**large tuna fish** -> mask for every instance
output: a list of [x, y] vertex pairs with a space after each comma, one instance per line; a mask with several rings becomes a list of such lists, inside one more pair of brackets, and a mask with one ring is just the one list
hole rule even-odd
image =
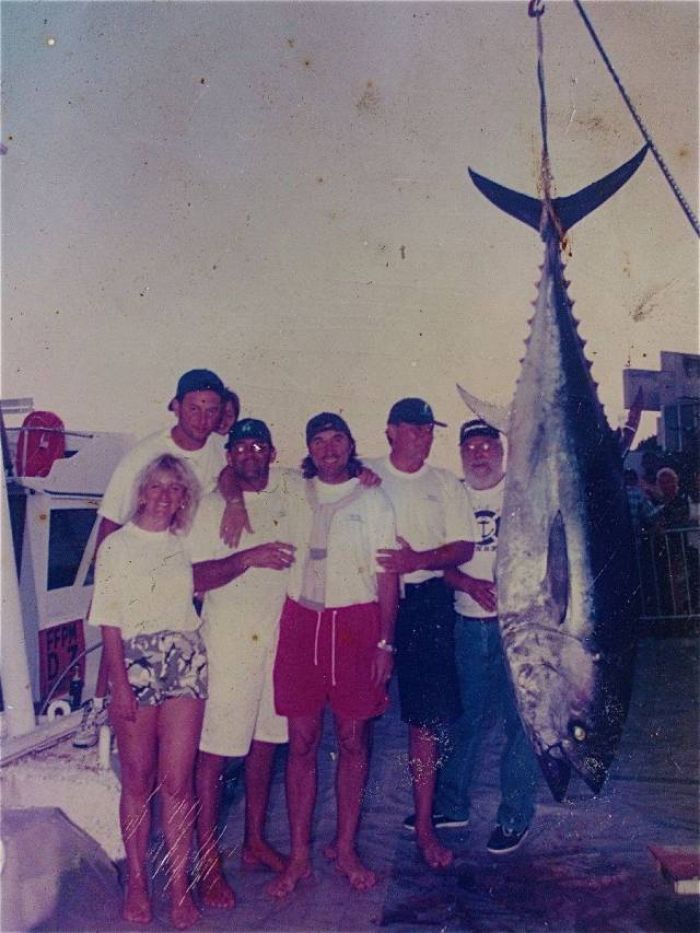
[[[636, 580], [632, 532], [623, 481], [619, 438], [610, 428], [597, 395], [569, 299], [560, 252], [561, 234], [617, 191], [639, 167], [647, 149], [642, 149], [634, 158], [604, 178], [571, 196], [542, 201], [498, 185], [469, 170], [476, 187], [500, 208], [539, 231], [544, 242], [544, 260], [526, 352], [511, 409], [508, 428], [509, 454], [497, 560], [498, 600], [501, 631], [519, 711], [553, 795], [562, 800], [574, 767], [596, 794], [600, 790], [617, 747], [628, 708], [634, 654], [636, 611]], [[488, 420], [491, 411], [478, 411]], [[472, 408], [473, 398], [464, 396]]]

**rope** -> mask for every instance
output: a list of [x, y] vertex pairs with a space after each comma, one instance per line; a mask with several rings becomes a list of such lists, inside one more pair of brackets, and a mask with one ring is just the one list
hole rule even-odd
[[566, 234], [552, 205], [551, 195], [552, 177], [548, 145], [548, 135], [547, 112], [544, 67], [544, 44], [541, 20], [544, 13], [544, 3], [540, 0], [530, 0], [528, 7], [528, 15], [536, 19], [537, 43], [537, 76], [540, 95], [540, 117], [542, 140], [541, 179], [543, 190], [542, 202], [543, 206], [540, 224], [540, 231], [542, 235], [548, 219], [557, 233], [562, 248], [566, 247]]
[[674, 194], [696, 234], [700, 237], [700, 226], [691, 208], [663, 159], [622, 84], [579, 0], [573, 0], [605, 64], [634, 119]]

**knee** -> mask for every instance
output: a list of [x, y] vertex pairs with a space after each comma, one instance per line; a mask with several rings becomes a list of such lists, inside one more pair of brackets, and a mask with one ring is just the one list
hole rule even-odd
[[320, 742], [320, 731], [295, 731], [290, 728], [289, 741], [289, 752], [290, 756], [296, 759], [308, 759], [315, 756]]
[[344, 755], [355, 757], [363, 757], [367, 754], [368, 744], [368, 734], [364, 723], [356, 724], [349, 728], [339, 728], [337, 732], [337, 737], [340, 753]]
[[160, 786], [164, 793], [171, 797], [181, 799], [187, 799], [193, 796], [194, 792], [192, 771], [186, 774], [182, 774], [175, 771], [170, 770], [161, 774], [160, 779]]
[[124, 793], [134, 797], [145, 798], [152, 794], [155, 784], [156, 773], [154, 768], [147, 768], [136, 766], [130, 766], [126, 768], [122, 768], [121, 777], [122, 788]]

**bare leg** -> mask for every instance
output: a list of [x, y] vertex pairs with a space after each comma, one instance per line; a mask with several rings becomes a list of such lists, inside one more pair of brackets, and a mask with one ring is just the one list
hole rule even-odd
[[120, 823], [126, 854], [127, 878], [123, 917], [127, 922], [150, 923], [152, 917], [146, 863], [151, 824], [151, 801], [153, 796], [156, 773], [157, 731], [157, 707], [139, 707], [134, 723], [119, 718], [113, 722], [118, 742], [121, 771]]
[[290, 859], [283, 872], [267, 888], [268, 893], [275, 897], [285, 897], [293, 891], [299, 881], [311, 874], [310, 844], [312, 815], [316, 796], [317, 780], [317, 753], [321, 735], [322, 713], [315, 716], [289, 718], [289, 751], [286, 776], [286, 790], [291, 842]]
[[438, 752], [438, 740], [429, 729], [409, 724], [409, 765], [413, 787], [416, 821], [416, 838], [423, 858], [430, 867], [436, 869], [449, 866], [454, 859], [453, 852], [441, 845], [435, 834], [432, 823], [432, 813], [436, 782], [436, 772]]
[[367, 890], [376, 884], [376, 875], [364, 866], [357, 855], [356, 842], [363, 794], [368, 771], [370, 731], [368, 721], [349, 720], [336, 715], [335, 721], [339, 747], [339, 757], [336, 775], [336, 787], [338, 814], [338, 824], [336, 840], [326, 851], [327, 857], [334, 857], [339, 871], [347, 877], [352, 887], [357, 890]]
[[199, 751], [195, 771], [195, 782], [198, 805], [197, 819], [198, 851], [198, 889], [201, 900], [205, 906], [219, 908], [231, 908], [235, 906], [235, 894], [224, 877], [218, 845], [217, 828], [220, 808], [225, 757]]
[[187, 697], [167, 699], [158, 709], [159, 767], [159, 781], [161, 785], [164, 833], [168, 849], [171, 901], [170, 921], [175, 929], [184, 929], [196, 922], [200, 916], [192, 898], [188, 878], [189, 859], [195, 820], [194, 779], [194, 768], [204, 711], [204, 701]]
[[251, 867], [262, 866], [280, 873], [286, 867], [285, 859], [265, 839], [264, 830], [268, 807], [276, 744], [253, 741], [245, 763], [245, 833], [242, 859], [244, 866]]

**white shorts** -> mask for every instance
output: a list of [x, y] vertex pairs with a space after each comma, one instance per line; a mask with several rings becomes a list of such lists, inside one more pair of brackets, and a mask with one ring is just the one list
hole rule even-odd
[[227, 757], [240, 757], [248, 754], [252, 740], [280, 744], [288, 741], [287, 718], [276, 714], [274, 706], [273, 672], [278, 636], [278, 619], [263, 625], [252, 625], [236, 618], [234, 608], [227, 619], [208, 619], [200, 630], [207, 648], [209, 663], [209, 686], [199, 750], [212, 754]]

